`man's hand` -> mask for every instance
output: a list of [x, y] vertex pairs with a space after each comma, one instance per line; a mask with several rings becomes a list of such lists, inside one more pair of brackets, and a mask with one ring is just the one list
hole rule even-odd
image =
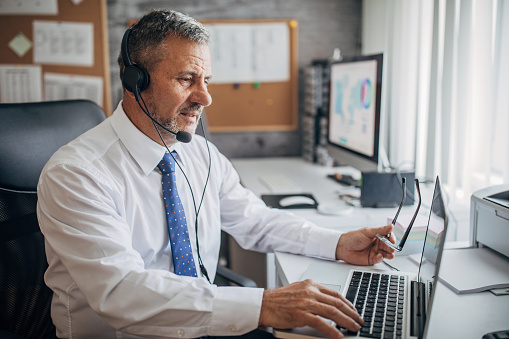
[[[376, 236], [377, 233], [386, 236], [392, 232], [393, 225], [388, 225], [375, 228], [364, 228], [346, 233], [340, 236], [336, 250], [336, 259], [345, 261], [352, 264], [359, 265], [372, 265], [381, 262], [385, 258], [390, 259], [394, 258], [394, 250], [379, 240]], [[393, 243], [395, 243], [395, 239], [393, 234], [391, 234], [389, 239]]]
[[265, 326], [283, 329], [305, 326], [311, 326], [324, 334], [330, 338], [343, 338], [342, 333], [336, 328], [334, 324], [330, 324], [320, 317], [330, 319], [341, 326], [355, 332], [359, 330], [364, 321], [358, 314], [352, 304], [336, 291], [330, 289], [320, 285], [310, 280], [305, 280], [272, 290], [268, 290], [264, 291], [259, 323]]

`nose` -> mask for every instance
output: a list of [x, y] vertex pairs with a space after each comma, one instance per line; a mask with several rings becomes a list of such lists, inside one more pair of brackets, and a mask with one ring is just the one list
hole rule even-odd
[[204, 107], [210, 106], [212, 102], [212, 100], [211, 96], [208, 91], [207, 85], [205, 83], [201, 83], [203, 84], [198, 85], [195, 89], [191, 95], [190, 99], [193, 103], [197, 103], [203, 106]]

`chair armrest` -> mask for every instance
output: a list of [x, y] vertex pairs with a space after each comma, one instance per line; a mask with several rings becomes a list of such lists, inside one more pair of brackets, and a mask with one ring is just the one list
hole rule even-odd
[[235, 272], [226, 267], [218, 265], [216, 274], [230, 282], [243, 287], [248, 287], [257, 288], [257, 286], [256, 282], [249, 278]]

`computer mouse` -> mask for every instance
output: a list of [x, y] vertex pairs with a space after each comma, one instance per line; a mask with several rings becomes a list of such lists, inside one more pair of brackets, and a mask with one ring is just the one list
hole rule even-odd
[[306, 196], [290, 196], [282, 198], [279, 202], [280, 207], [289, 207], [299, 205], [315, 205], [315, 201], [311, 198]]

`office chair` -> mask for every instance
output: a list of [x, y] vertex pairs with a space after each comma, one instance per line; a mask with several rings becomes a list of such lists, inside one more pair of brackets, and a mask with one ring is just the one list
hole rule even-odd
[[[85, 100], [71, 100], [69, 101], [29, 103], [19, 104], [0, 104], [0, 299], [0, 338], [56, 338], [55, 328], [51, 320], [50, 311], [52, 292], [44, 283], [44, 273], [47, 267], [44, 245], [44, 239], [39, 227], [36, 215], [36, 207], [37, 199], [36, 186], [43, 167], [56, 150], [105, 119], [105, 114], [96, 104]], [[216, 282], [220, 284], [233, 284], [249, 287], [257, 287], [253, 281], [219, 265]]]
[[47, 266], [43, 236], [40, 231], [36, 215], [36, 205], [37, 199], [36, 186], [43, 167], [56, 150], [105, 119], [105, 114], [95, 103], [83, 100], [27, 103], [19, 104], [0, 104], [0, 295], [0, 338], [56, 338], [56, 332], [50, 316], [52, 292], [44, 283], [43, 276]]

